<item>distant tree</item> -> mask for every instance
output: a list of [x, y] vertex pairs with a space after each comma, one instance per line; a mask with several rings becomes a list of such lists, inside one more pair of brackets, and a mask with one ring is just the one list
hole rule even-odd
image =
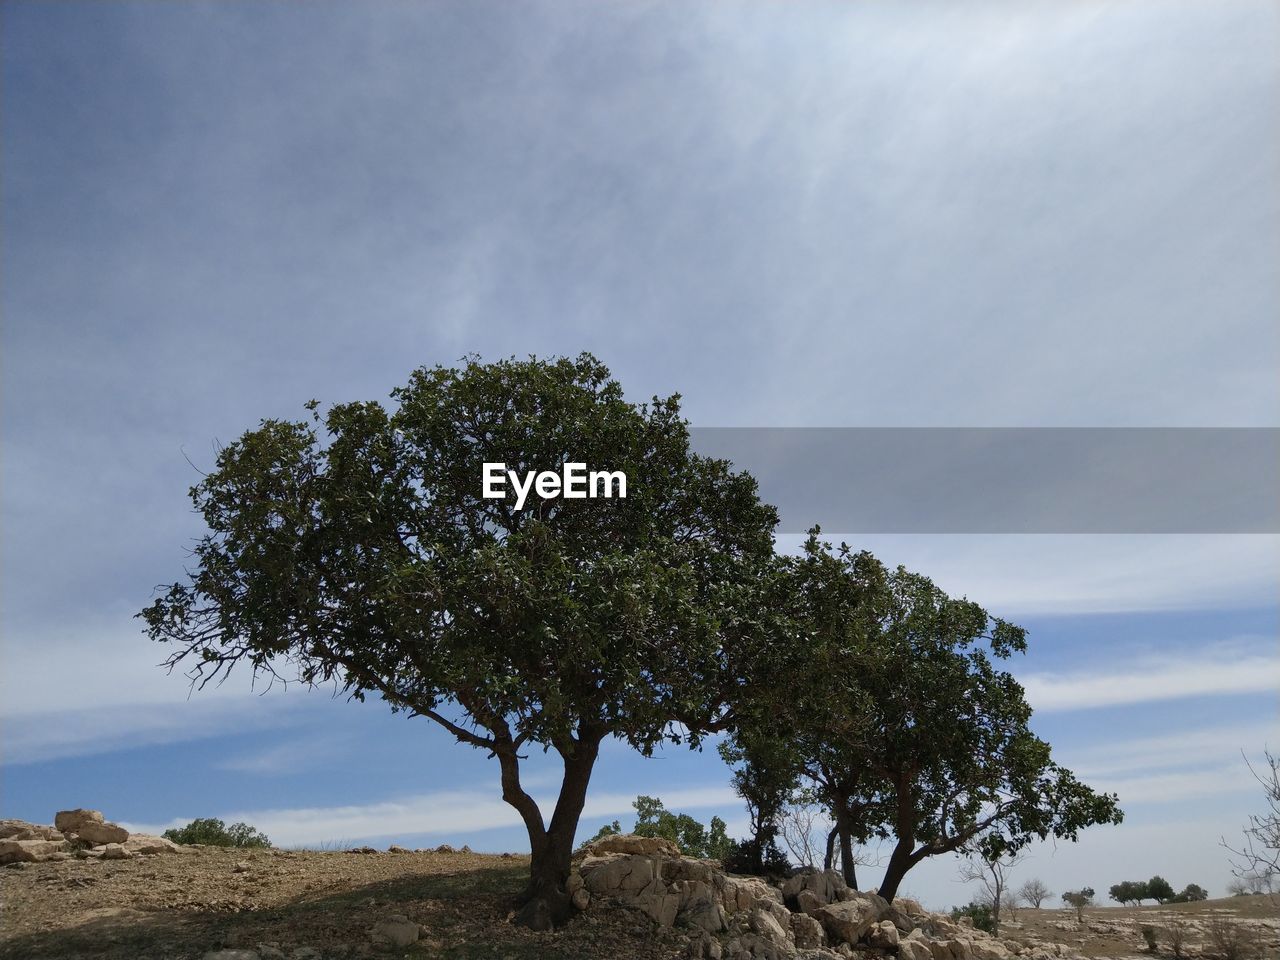
[[1030, 906], [1035, 909], [1040, 909], [1044, 901], [1053, 895], [1047, 886], [1039, 878], [1032, 878], [1023, 883], [1018, 890], [1018, 895]]
[[871, 554], [824, 542], [815, 528], [798, 556], [787, 558], [777, 602], [793, 635], [776, 653], [776, 674], [787, 677], [787, 684], [744, 688], [747, 701], [738, 712], [738, 735], [746, 741], [779, 743], [747, 763], [781, 763], [775, 774], [756, 773], [755, 780], [785, 784], [799, 773], [815, 785], [836, 827], [846, 883], [856, 887], [854, 844], [895, 838], [878, 894], [892, 900], [907, 872], [927, 858], [957, 852], [981, 839], [997, 853], [1014, 852], [1035, 839], [1073, 839], [1088, 825], [1121, 821], [1116, 796], [1096, 793], [1052, 760], [1050, 746], [1030, 729], [1031, 708], [1017, 679], [992, 662], [1026, 650], [1024, 629], [992, 616], [975, 602], [950, 597], [927, 578], [900, 567], [890, 571]]
[[1175, 897], [1175, 891], [1169, 882], [1159, 875], [1153, 877], [1145, 883], [1146, 897], [1153, 899], [1162, 904], [1167, 903]]
[[666, 810], [660, 799], [646, 796], [639, 796], [634, 803], [638, 818], [632, 832], [641, 836], [660, 837], [673, 841], [687, 856], [721, 859], [729, 849], [730, 841], [727, 836], [725, 822], [717, 816], [712, 818], [709, 829], [687, 814], [676, 814]]
[[[427, 719], [498, 761], [502, 796], [525, 824], [531, 851], [530, 877], [515, 918], [518, 924], [546, 930], [574, 912], [567, 888], [575, 835], [601, 744], [614, 738], [648, 755], [662, 742], [696, 743], [730, 726], [729, 695], [754, 680], [750, 664], [773, 637], [762, 626], [773, 615], [760, 593], [774, 562], [775, 509], [760, 502], [754, 478], [692, 451], [678, 396], [635, 405], [599, 361], [586, 353], [575, 359], [515, 360], [418, 369], [387, 408], [377, 402], [338, 404], [323, 415], [309, 402], [310, 421], [267, 420], [221, 450], [214, 467], [190, 492], [210, 532], [196, 543], [189, 572], [142, 612], [150, 638], [173, 645], [168, 666], [191, 666], [191, 681], [202, 687], [242, 664], [270, 680], [332, 685], [356, 699], [378, 694], [394, 709]], [[626, 498], [534, 498], [517, 510], [512, 500], [483, 497], [483, 465], [494, 461], [522, 474], [579, 463], [632, 477]], [[522, 761], [534, 747], [556, 754], [564, 769], [550, 818], [522, 783]]]
[[1259, 770], [1245, 757], [1246, 765], [1263, 789], [1266, 806], [1261, 814], [1251, 815], [1247, 824], [1243, 829], [1243, 841], [1239, 847], [1228, 844], [1225, 839], [1221, 842], [1233, 855], [1233, 870], [1237, 878], [1245, 882], [1251, 893], [1271, 892], [1280, 882], [1280, 757], [1264, 750], [1264, 764]]
[[1011, 851], [999, 844], [987, 845], [980, 840], [966, 849], [969, 858], [961, 863], [959, 875], [962, 882], [978, 882], [983, 892], [982, 902], [990, 905], [992, 933], [999, 935], [1002, 910], [1007, 904], [1008, 872], [1024, 859], [1024, 854]]
[[1083, 923], [1083, 912], [1085, 908], [1092, 905], [1095, 892], [1091, 887], [1085, 887], [1078, 891], [1066, 891], [1062, 896], [1063, 901], [1075, 909], [1078, 922]]
[[999, 931], [994, 921], [993, 912], [991, 904], [981, 901], [972, 901], [964, 907], [956, 907], [951, 910], [951, 918], [958, 921], [963, 918], [968, 918], [975, 928], [994, 935]]
[[1227, 891], [1229, 895], [1238, 897], [1250, 895], [1251, 891], [1248, 884], [1243, 880], [1238, 878], [1227, 884]]
[[596, 833], [585, 842], [588, 844], [608, 836], [619, 835], [623, 832], [619, 820], [615, 820], [611, 823], [602, 825]]
[[219, 818], [197, 818], [184, 827], [164, 831], [163, 837], [179, 844], [201, 844], [219, 846], [250, 848], [265, 848], [271, 845], [268, 836], [245, 823], [239, 821], [228, 826]]
[[1208, 899], [1208, 891], [1204, 888], [1196, 884], [1188, 884], [1182, 891], [1172, 898], [1172, 902], [1196, 902]]
[[1132, 904], [1140, 904], [1142, 900], [1155, 896], [1149, 892], [1149, 884], [1144, 881], [1124, 881], [1110, 887], [1108, 893], [1110, 898], [1124, 905]]

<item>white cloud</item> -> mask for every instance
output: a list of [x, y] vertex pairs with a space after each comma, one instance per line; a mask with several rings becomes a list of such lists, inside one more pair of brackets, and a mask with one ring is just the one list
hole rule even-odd
[[1178, 657], [1152, 657], [1112, 664], [1096, 663], [1091, 670], [1065, 674], [1030, 674], [1019, 677], [1034, 708], [1042, 712], [1097, 708], [1219, 694], [1243, 694], [1273, 691], [1280, 687], [1280, 658], [1274, 653], [1242, 652], [1240, 643], [1218, 643], [1183, 653]]
[[[278, 845], [321, 845], [339, 842], [414, 835], [455, 837], [467, 833], [522, 825], [519, 815], [492, 788], [440, 791], [374, 804], [235, 811], [217, 815], [226, 822], [245, 821], [266, 833]], [[683, 810], [740, 805], [740, 801], [728, 786], [663, 789], [659, 790], [667, 809]], [[622, 816], [633, 812], [634, 794], [602, 793], [589, 795], [583, 818]], [[151, 834], [190, 823], [191, 816], [180, 816], [162, 824], [124, 824], [130, 829]], [[535, 795], [546, 819], [554, 806], [554, 795]]]
[[1186, 729], [1157, 736], [1105, 742], [1079, 749], [1069, 749], [1061, 753], [1061, 759], [1066, 765], [1086, 778], [1132, 773], [1139, 770], [1188, 767], [1193, 765], [1220, 763], [1226, 760], [1241, 762], [1241, 751], [1251, 752], [1268, 743], [1280, 743], [1280, 717], [1266, 722]]

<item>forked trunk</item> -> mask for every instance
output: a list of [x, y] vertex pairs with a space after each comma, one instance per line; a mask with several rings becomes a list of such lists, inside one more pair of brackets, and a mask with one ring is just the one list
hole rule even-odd
[[892, 903], [900, 884], [906, 873], [916, 861], [913, 855], [911, 842], [899, 841], [892, 854], [881, 885], [878, 891], [879, 896]]
[[529, 833], [531, 849], [531, 864], [529, 884], [519, 899], [520, 905], [515, 917], [515, 923], [536, 930], [549, 930], [566, 922], [576, 912], [566, 885], [570, 874], [574, 839], [599, 746], [599, 740], [579, 740], [572, 755], [564, 757], [564, 778], [551, 822], [545, 828], [536, 804], [518, 785], [518, 761], [513, 757], [503, 760], [504, 798], [521, 812]]

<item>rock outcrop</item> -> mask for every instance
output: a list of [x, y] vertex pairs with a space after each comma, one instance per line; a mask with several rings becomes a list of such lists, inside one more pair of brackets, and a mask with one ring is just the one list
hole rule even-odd
[[918, 902], [903, 898], [890, 903], [874, 893], [851, 890], [834, 870], [796, 874], [778, 887], [758, 878], [727, 875], [717, 862], [684, 856], [668, 841], [624, 835], [603, 838], [578, 852], [568, 889], [579, 907], [608, 900], [639, 911], [661, 926], [687, 930], [689, 957], [728, 960], [803, 958], [807, 960], [834, 960], [855, 955], [878, 959], [895, 955], [905, 960], [1008, 960], [1016, 955], [1022, 960], [1048, 960], [1062, 955], [1054, 949], [1008, 944], [972, 927], [923, 910]]
[[138, 834], [131, 835], [128, 830], [105, 820], [100, 810], [76, 809], [57, 812], [52, 826], [11, 819], [0, 820], [0, 864], [40, 862], [78, 857], [110, 859], [129, 859], [133, 856], [191, 852], [191, 848], [182, 846], [164, 838]]

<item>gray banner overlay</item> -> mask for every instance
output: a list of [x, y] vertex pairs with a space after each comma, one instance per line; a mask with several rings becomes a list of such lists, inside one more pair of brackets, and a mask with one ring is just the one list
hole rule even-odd
[[1280, 428], [691, 428], [693, 449], [704, 455], [726, 458], [757, 477], [762, 497], [780, 509], [782, 533], [801, 533], [816, 523], [834, 533], [1280, 533]]

